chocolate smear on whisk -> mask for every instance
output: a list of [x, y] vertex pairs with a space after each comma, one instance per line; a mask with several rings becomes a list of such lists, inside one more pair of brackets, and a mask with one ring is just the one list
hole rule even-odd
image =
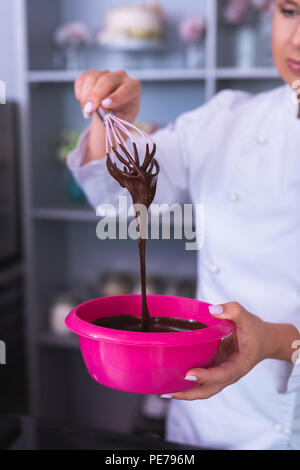
[[[145, 262], [146, 240], [144, 235], [147, 222], [147, 212], [155, 196], [158, 176], [160, 168], [158, 163], [154, 158], [156, 151], [156, 145], [149, 136], [133, 125], [110, 113], [103, 117], [100, 116], [106, 127], [106, 140], [107, 168], [112, 177], [118, 181], [121, 186], [127, 188], [131, 196], [135, 209], [135, 216], [137, 223], [137, 230], [139, 234], [138, 243], [139, 249], [142, 303], [142, 331], [149, 331], [150, 323], [150, 316], [147, 304], [146, 291], [146, 266]], [[134, 129], [142, 138], [144, 145], [144, 159], [141, 164], [138, 151], [134, 136], [130, 129]], [[122, 133], [128, 137], [133, 148], [133, 153], [128, 147], [122, 135]], [[145, 206], [147, 211], [140, 212], [135, 206], [137, 204]], [[116, 158], [123, 166], [123, 170], [116, 165]], [[151, 152], [149, 143], [153, 145]]]

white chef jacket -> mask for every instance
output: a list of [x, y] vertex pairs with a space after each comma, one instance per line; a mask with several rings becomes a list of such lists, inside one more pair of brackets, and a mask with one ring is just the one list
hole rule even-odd
[[[154, 203], [182, 202], [187, 190], [193, 203], [203, 203], [205, 211], [205, 235], [203, 247], [198, 253], [198, 272], [197, 299], [215, 304], [237, 301], [251, 312], [270, 322], [293, 323], [300, 331], [300, 119], [297, 119], [298, 105], [292, 101], [293, 90], [286, 84], [269, 91], [256, 94], [228, 89], [218, 92], [208, 103], [180, 115], [174, 122], [151, 135], [157, 144], [157, 159], [161, 167]], [[300, 449], [300, 365], [269, 359], [260, 363], [240, 380], [209, 399], [189, 401], [171, 400], [167, 423], [167, 440], [210, 448], [229, 449]], [[82, 136], [76, 149], [68, 155], [68, 165], [92, 205], [116, 202], [116, 197], [127, 192], [107, 172], [105, 159], [81, 165], [87, 142], [88, 129]]]

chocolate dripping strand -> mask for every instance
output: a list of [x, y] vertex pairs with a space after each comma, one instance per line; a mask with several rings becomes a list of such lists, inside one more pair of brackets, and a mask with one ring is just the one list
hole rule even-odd
[[140, 269], [141, 283], [142, 305], [142, 331], [147, 333], [150, 329], [150, 316], [148, 307], [147, 303], [146, 288], [146, 239], [142, 237], [144, 232], [142, 224], [147, 222], [145, 221], [141, 221], [141, 216], [139, 211], [136, 212], [136, 218], [138, 223], [137, 228], [141, 236], [138, 239], [139, 254], [140, 260]]
[[[122, 187], [126, 187], [130, 193], [134, 204], [142, 204], [147, 208], [146, 215], [155, 195], [156, 190], [157, 176], [159, 172], [159, 166], [154, 157], [156, 150], [156, 145], [151, 138], [129, 123], [114, 116], [110, 113], [103, 120], [99, 112], [98, 114], [106, 128], [106, 148], [107, 158], [106, 162], [107, 168], [112, 177], [116, 179]], [[145, 231], [147, 220], [147, 216], [144, 221], [144, 211], [142, 211], [142, 217], [140, 211], [136, 210], [135, 216], [137, 221], [137, 229], [139, 233], [138, 243], [140, 262], [141, 289], [142, 293], [142, 332], [150, 331], [151, 323], [151, 319], [147, 303], [146, 290], [146, 242]], [[125, 126], [133, 128], [141, 134], [145, 142], [146, 151], [144, 161], [142, 165], [140, 163], [137, 146], [133, 135]], [[128, 148], [120, 132], [125, 132], [131, 141], [133, 148], [133, 154]], [[110, 154], [116, 157], [123, 166], [123, 172], [112, 159]], [[150, 151], [148, 142], [150, 139], [153, 143], [153, 148], [151, 152]], [[112, 143], [114, 136], [116, 145]], [[152, 174], [154, 166], [156, 171]]]

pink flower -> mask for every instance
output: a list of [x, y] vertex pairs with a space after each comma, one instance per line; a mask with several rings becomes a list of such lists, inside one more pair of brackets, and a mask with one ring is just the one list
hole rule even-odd
[[263, 16], [270, 16], [273, 14], [275, 5], [276, 4], [276, 0], [250, 0], [250, 2], [252, 5], [253, 9], [255, 9], [260, 12]]
[[227, 0], [223, 13], [224, 20], [229, 24], [240, 24], [244, 19], [248, 11], [249, 5], [247, 0]]
[[71, 45], [85, 44], [90, 42], [92, 38], [91, 34], [87, 27], [86, 27], [84, 23], [78, 22], [71, 22], [61, 26], [55, 30], [54, 35], [54, 40], [57, 45], [62, 47], [68, 45], [73, 44]]
[[250, 6], [254, 9], [262, 12], [268, 9], [270, 3], [273, 3], [269, 1], [271, 0], [249, 0], [249, 2]]
[[248, 13], [252, 12], [252, 16], [256, 11], [256, 15], [263, 16], [267, 16], [273, 13], [274, 5], [276, 0], [224, 0], [224, 7], [222, 13], [224, 19], [226, 23], [233, 25], [239, 25], [245, 20]]
[[202, 39], [204, 37], [206, 26], [205, 20], [203, 19], [197, 19], [191, 16], [184, 18], [184, 20], [179, 24], [178, 31], [179, 35], [182, 40], [187, 42], [189, 41], [193, 41]]

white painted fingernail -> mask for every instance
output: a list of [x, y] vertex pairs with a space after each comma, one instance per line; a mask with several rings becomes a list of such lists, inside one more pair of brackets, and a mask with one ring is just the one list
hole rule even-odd
[[221, 305], [210, 305], [209, 308], [210, 313], [214, 315], [222, 314], [223, 312], [223, 306]]
[[185, 375], [185, 380], [193, 381], [197, 381], [198, 380], [196, 376], [191, 375], [187, 375], [186, 377]]
[[103, 100], [101, 104], [104, 106], [108, 106], [112, 104], [112, 100], [111, 98], [107, 98]]
[[167, 394], [160, 395], [161, 398], [165, 398], [168, 399], [172, 398], [172, 396]]
[[93, 103], [91, 102], [87, 102], [84, 107], [83, 110], [83, 115], [87, 120], [90, 116], [90, 114], [93, 109]]

